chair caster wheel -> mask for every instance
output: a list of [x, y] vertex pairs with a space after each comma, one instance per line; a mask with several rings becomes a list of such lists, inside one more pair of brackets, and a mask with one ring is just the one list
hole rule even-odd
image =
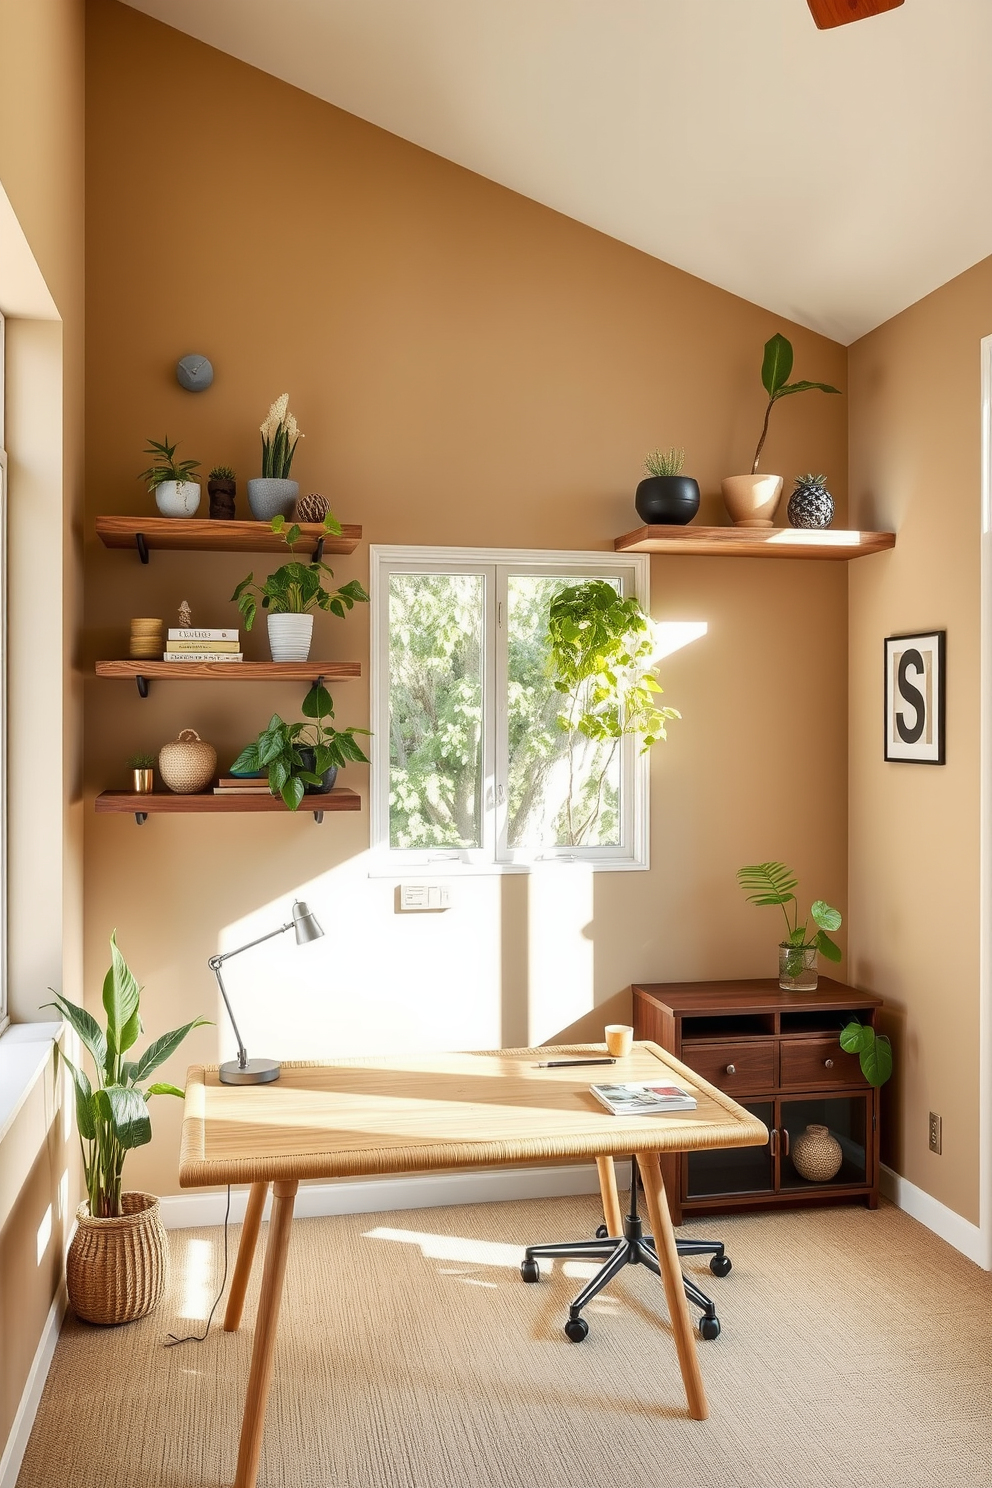
[[732, 1268], [732, 1263], [729, 1257], [724, 1254], [720, 1256], [713, 1256], [708, 1264], [712, 1274], [718, 1277], [724, 1277], [729, 1274]]
[[595, 1231], [595, 1238], [600, 1239], [607, 1238], [609, 1234], [608, 1227], [604, 1224], [600, 1224]]
[[700, 1318], [699, 1325], [699, 1332], [702, 1339], [707, 1340], [715, 1339], [720, 1335], [721, 1327], [719, 1320], [715, 1317], [711, 1318], [705, 1316]]
[[582, 1317], [568, 1319], [564, 1326], [565, 1333], [571, 1342], [578, 1343], [585, 1339], [589, 1330], [587, 1322]]
[[537, 1283], [540, 1279], [540, 1270], [538, 1262], [532, 1258], [525, 1258], [521, 1263], [520, 1270], [523, 1281], [527, 1283]]

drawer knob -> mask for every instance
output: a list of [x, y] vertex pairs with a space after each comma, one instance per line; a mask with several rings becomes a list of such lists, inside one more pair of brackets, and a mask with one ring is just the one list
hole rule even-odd
[[824, 1060], [824, 1068], [830, 1069], [834, 1067], [834, 1061], [831, 1057]]
[[736, 1067], [732, 1062], [726, 1066], [726, 1074], [731, 1075], [736, 1074]]

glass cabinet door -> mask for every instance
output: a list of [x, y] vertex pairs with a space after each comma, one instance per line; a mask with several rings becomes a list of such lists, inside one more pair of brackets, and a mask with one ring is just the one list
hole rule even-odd
[[[850, 1095], [809, 1096], [780, 1101], [780, 1188], [785, 1191], [816, 1187], [867, 1185], [872, 1181], [871, 1164], [872, 1099], [870, 1092]], [[810, 1127], [827, 1129], [825, 1133], [817, 1131], [806, 1133]]]
[[[687, 1153], [682, 1168], [685, 1199], [697, 1199], [719, 1195], [772, 1193], [775, 1186], [774, 1163], [770, 1142], [762, 1146], [711, 1150]], [[774, 1123], [774, 1105], [772, 1101], [750, 1102], [741, 1101], [742, 1105], [771, 1129]]]

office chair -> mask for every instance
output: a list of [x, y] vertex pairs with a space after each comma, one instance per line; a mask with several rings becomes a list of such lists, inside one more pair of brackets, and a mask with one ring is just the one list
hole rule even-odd
[[[526, 1247], [521, 1269], [522, 1280], [535, 1284], [541, 1277], [537, 1258], [600, 1260], [606, 1262], [570, 1305], [564, 1331], [571, 1341], [580, 1342], [588, 1335], [589, 1325], [581, 1315], [583, 1309], [627, 1264], [643, 1264], [660, 1277], [660, 1268], [653, 1237], [643, 1233], [643, 1224], [637, 1208], [637, 1189], [640, 1181], [636, 1161], [631, 1158], [630, 1210], [623, 1221], [623, 1236], [610, 1236], [606, 1225], [599, 1226], [594, 1240], [554, 1243]], [[710, 1255], [710, 1270], [716, 1277], [726, 1276], [733, 1267], [723, 1243], [705, 1239], [676, 1238], [678, 1255]], [[721, 1330], [714, 1303], [693, 1281], [682, 1275], [686, 1298], [701, 1310], [699, 1333], [703, 1339], [716, 1339]]]

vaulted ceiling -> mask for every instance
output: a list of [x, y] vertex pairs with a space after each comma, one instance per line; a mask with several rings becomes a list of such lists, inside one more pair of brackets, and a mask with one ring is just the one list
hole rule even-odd
[[992, 153], [987, 77], [992, 57], [992, 4], [987, 0], [907, 0], [901, 8], [836, 30], [817, 31], [804, 0], [126, 0], [134, 7], [350, 112], [638, 248], [846, 344], [992, 252]]

